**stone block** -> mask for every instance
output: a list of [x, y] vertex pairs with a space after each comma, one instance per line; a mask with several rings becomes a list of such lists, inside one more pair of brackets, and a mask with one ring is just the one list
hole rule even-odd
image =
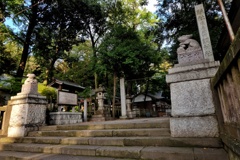
[[11, 97], [11, 101], [9, 101], [9, 105], [13, 105], [26, 104], [47, 104], [47, 100], [45, 96], [36, 95], [24, 94], [19, 94], [16, 96]]
[[194, 148], [194, 155], [195, 159], [200, 160], [207, 160], [205, 159], [214, 160], [227, 160], [229, 159], [227, 153], [224, 149], [220, 148]]
[[47, 102], [45, 97], [32, 96], [30, 95], [26, 96], [21, 95], [19, 96], [12, 97], [12, 99], [10, 105], [12, 105], [11, 117], [9, 122], [8, 133], [8, 137], [24, 137], [27, 133], [30, 130], [34, 130], [38, 128], [40, 126], [45, 125], [46, 107], [46, 102]]
[[52, 152], [50, 153], [57, 154], [64, 154], [77, 155], [94, 156], [95, 156], [96, 152], [96, 149], [100, 147], [98, 146], [93, 146], [83, 145], [85, 146], [77, 145], [58, 145], [56, 146], [52, 146]]
[[73, 124], [77, 123], [82, 122], [82, 113], [80, 112], [52, 112], [48, 115], [50, 115], [50, 124], [55, 125], [71, 124]]
[[179, 64], [191, 62], [196, 62], [200, 60], [204, 59], [202, 50], [200, 49], [198, 50], [192, 51], [181, 54], [178, 54], [178, 60]]
[[[196, 71], [193, 67], [192, 70], [190, 68], [178, 73], [177, 72], [173, 74], [168, 74], [166, 77], [166, 82], [169, 83], [174, 83], [178, 82], [194, 80], [210, 78], [214, 77], [218, 69], [218, 67], [213, 67], [215, 68], [196, 69]], [[186, 66], [182, 68], [187, 68]], [[177, 69], [180, 70], [182, 69]]]
[[96, 156], [114, 157], [123, 158], [136, 159], [140, 159], [140, 153], [143, 148], [144, 147], [126, 147], [128, 146], [122, 147], [107, 146], [105, 147], [100, 147], [96, 152]]
[[182, 116], [193, 116], [210, 115], [215, 113], [215, 109], [213, 101], [211, 88], [210, 85], [210, 79], [201, 79], [203, 80], [185, 81], [187, 82], [172, 83], [170, 86], [171, 90], [172, 108], [172, 115], [173, 117]]
[[145, 147], [141, 152], [141, 159], [161, 160], [194, 160], [194, 157], [193, 152], [191, 148], [185, 148], [167, 147]]
[[115, 138], [107, 137], [96, 137], [98, 138], [93, 138], [89, 139], [89, 144], [91, 145], [106, 146], [124, 146], [124, 142], [125, 138], [123, 137], [113, 137]]
[[205, 117], [190, 117], [172, 118], [170, 120], [170, 124], [171, 136], [174, 137], [218, 137], [219, 135], [218, 124], [215, 116], [207, 116]]
[[184, 64], [175, 64], [174, 67], [169, 69], [168, 72], [170, 74], [185, 72], [187, 72], [197, 70], [202, 70], [210, 68], [218, 68], [220, 66], [220, 62], [218, 61], [214, 61], [210, 62], [207, 60], [201, 60], [203, 61], [195, 62], [191, 62]]

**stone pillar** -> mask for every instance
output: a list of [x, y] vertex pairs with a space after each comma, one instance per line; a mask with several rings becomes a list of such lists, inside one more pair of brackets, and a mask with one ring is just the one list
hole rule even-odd
[[133, 118], [133, 114], [131, 108], [131, 100], [132, 100], [131, 96], [127, 95], [126, 99], [127, 109], [127, 117], [129, 118]]
[[123, 119], [127, 118], [126, 105], [126, 100], [125, 85], [125, 81], [123, 77], [121, 78], [120, 79], [120, 88], [121, 102], [121, 117], [119, 118]]
[[[169, 73], [166, 77], [166, 81], [170, 84], [172, 107], [172, 111], [170, 121], [171, 137], [219, 137], [218, 124], [215, 114], [215, 109], [214, 105], [212, 92], [210, 84], [210, 79], [215, 75], [217, 71], [219, 66], [219, 62], [202, 59], [199, 57], [203, 57], [202, 52], [199, 52], [199, 45], [196, 51], [194, 47], [188, 49], [187, 46], [182, 46], [181, 53], [183, 56], [177, 58], [180, 58], [179, 64], [176, 65], [167, 72]], [[187, 40], [189, 45], [191, 43], [191, 39], [188, 38], [180, 43], [180, 48]], [[187, 48], [185, 51], [182, 48]]]
[[195, 6], [195, 11], [198, 27], [199, 32], [201, 41], [201, 44], [203, 52], [204, 58], [210, 61], [214, 61], [214, 58], [212, 48], [211, 41], [208, 29], [207, 22], [204, 9], [203, 4], [200, 4]]
[[84, 122], [87, 122], [87, 99], [84, 99]]
[[46, 97], [44, 96], [39, 95], [38, 90], [38, 84], [34, 74], [27, 74], [28, 77], [22, 87], [21, 93], [19, 93], [15, 96], [11, 97], [11, 101], [9, 103], [12, 107], [9, 124], [8, 131], [8, 137], [23, 137], [27, 135], [28, 131], [38, 130], [39, 126], [45, 125], [46, 112], [46, 108], [47, 102]]

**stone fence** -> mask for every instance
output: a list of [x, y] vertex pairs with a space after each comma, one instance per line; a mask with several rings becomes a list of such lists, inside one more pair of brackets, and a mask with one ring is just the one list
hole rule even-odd
[[12, 110], [11, 106], [7, 107], [9, 106], [1, 106], [0, 109], [1, 116], [0, 125], [0, 135], [2, 135], [6, 136], [7, 134], [9, 122], [11, 110]]

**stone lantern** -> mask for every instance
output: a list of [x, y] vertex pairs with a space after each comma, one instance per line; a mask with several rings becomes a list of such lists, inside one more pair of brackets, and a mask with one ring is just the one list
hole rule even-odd
[[126, 98], [127, 112], [128, 119], [129, 118], [133, 118], [133, 114], [132, 111], [131, 106], [132, 102], [131, 104], [132, 98], [130, 95], [127, 95]]
[[96, 89], [97, 98], [96, 96], [96, 98], [98, 102], [98, 108], [96, 112], [97, 113], [101, 113], [102, 114], [104, 110], [104, 101], [105, 97], [104, 92], [105, 94], [105, 88], [101, 85], [98, 86], [100, 87]]
[[106, 91], [104, 87], [101, 85], [98, 86], [100, 87], [95, 90], [96, 94], [96, 98], [98, 103], [98, 108], [95, 112], [90, 121], [104, 121], [110, 119], [111, 119], [111, 115], [110, 114], [106, 109], [104, 106], [105, 92]]

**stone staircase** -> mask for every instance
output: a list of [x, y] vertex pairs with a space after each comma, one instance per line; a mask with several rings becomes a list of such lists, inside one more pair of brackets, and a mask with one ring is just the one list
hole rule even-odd
[[90, 122], [71, 125], [47, 126], [40, 128], [40, 131], [29, 132], [28, 136], [23, 138], [0, 138], [0, 160], [118, 160], [122, 159], [129, 160], [133, 159], [138, 160], [142, 159], [147, 160], [228, 160], [227, 154], [223, 149], [220, 139], [216, 138], [174, 138], [170, 137], [169, 118], [150, 118], [146, 119], [122, 120], [117, 121], [95, 122]]

